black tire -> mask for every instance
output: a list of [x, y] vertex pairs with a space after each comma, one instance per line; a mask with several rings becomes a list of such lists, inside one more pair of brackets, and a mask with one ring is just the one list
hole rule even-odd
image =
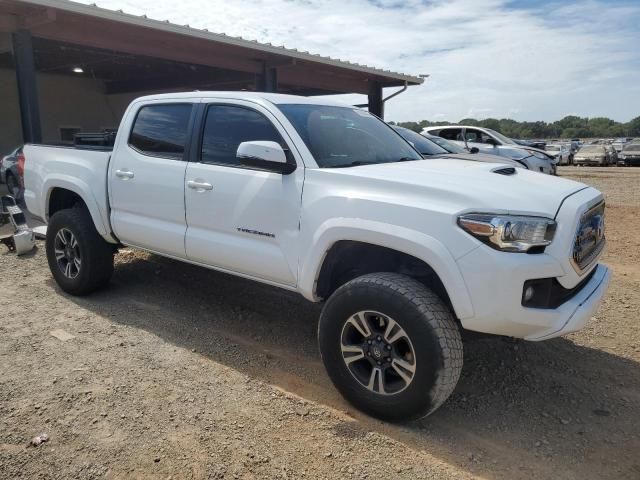
[[[318, 334], [320, 351], [324, 365], [335, 386], [349, 402], [361, 410], [373, 416], [390, 421], [410, 420], [427, 416], [437, 409], [452, 393], [458, 381], [463, 363], [463, 348], [459, 328], [448, 306], [436, 295], [424, 285], [410, 277], [394, 273], [374, 273], [359, 277], [343, 285], [327, 300], [321, 315]], [[354, 368], [362, 369], [366, 378], [366, 368], [377, 369], [372, 359], [371, 347], [362, 342], [364, 352], [369, 356], [351, 363], [354, 367], [348, 367], [342, 352], [347, 324], [357, 312], [380, 313], [381, 317], [372, 316], [382, 329], [387, 317], [393, 319], [405, 333], [414, 352], [413, 377], [402, 390], [389, 394], [372, 391], [353, 374]], [[384, 378], [400, 377], [390, 370], [393, 365], [388, 365], [385, 374], [372, 374], [374, 388], [379, 390]], [[387, 355], [394, 357], [397, 353], [395, 344]], [[381, 336], [374, 334], [374, 347]], [[380, 350], [390, 347], [384, 343]], [[383, 343], [388, 335], [383, 333]], [[378, 359], [379, 352], [372, 351]]]
[[[57, 211], [51, 218], [47, 227], [46, 248], [47, 258], [52, 275], [62, 290], [74, 296], [82, 296], [87, 295], [107, 285], [113, 273], [113, 261], [114, 251], [113, 246], [106, 242], [96, 231], [93, 220], [85, 207], [79, 207]], [[56, 236], [62, 231], [71, 232], [77, 241], [77, 255], [81, 260], [81, 265], [73, 279], [66, 276], [56, 257]]]

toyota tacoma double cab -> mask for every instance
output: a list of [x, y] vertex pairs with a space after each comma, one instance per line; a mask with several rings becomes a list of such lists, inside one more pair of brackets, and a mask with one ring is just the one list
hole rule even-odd
[[497, 163], [425, 159], [391, 127], [367, 111], [322, 99], [250, 92], [193, 92], [148, 96], [133, 100], [124, 115], [111, 147], [97, 144], [66, 147], [31, 145], [25, 146], [25, 199], [30, 211], [48, 222], [46, 253], [53, 277], [64, 292], [83, 296], [107, 285], [112, 274], [116, 249], [124, 245], [294, 291], [313, 302], [324, 302], [318, 328], [319, 351], [330, 378], [347, 400], [368, 414], [392, 421], [426, 416], [438, 408], [454, 390], [463, 364], [462, 330], [540, 341], [578, 330], [591, 318], [605, 293], [611, 272], [598, 261], [605, 244], [603, 195], [583, 184]]

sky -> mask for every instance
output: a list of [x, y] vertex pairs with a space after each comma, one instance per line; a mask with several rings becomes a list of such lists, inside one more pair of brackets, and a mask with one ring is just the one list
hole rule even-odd
[[[410, 89], [386, 103], [385, 119], [398, 121], [439, 120], [457, 121], [463, 118], [512, 118], [520, 121], [557, 120], [567, 115], [594, 117], [603, 116], [623, 122], [640, 115], [640, 0], [582, 0], [576, 1], [492, 0], [172, 0], [84, 0], [83, 4], [97, 2], [98, 6], [199, 28], [302, 50], [413, 75], [430, 74], [423, 85]], [[363, 96], [342, 97], [350, 103], [363, 103]], [[385, 96], [395, 90], [388, 88]]]

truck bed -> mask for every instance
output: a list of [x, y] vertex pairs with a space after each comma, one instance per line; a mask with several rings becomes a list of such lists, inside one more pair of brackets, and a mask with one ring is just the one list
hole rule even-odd
[[24, 198], [30, 213], [48, 222], [50, 200], [54, 187], [68, 190], [77, 194], [84, 199], [100, 233], [106, 237], [110, 236], [107, 182], [107, 175], [112, 147], [78, 146], [60, 146], [28, 144], [24, 146], [25, 162], [25, 189]]

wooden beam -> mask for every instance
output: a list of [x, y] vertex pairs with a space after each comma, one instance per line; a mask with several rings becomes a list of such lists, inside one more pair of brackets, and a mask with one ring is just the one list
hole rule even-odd
[[278, 67], [278, 80], [279, 84], [305, 88], [335, 91], [342, 93], [357, 93], [368, 94], [369, 90], [369, 85], [365, 76], [346, 75], [327, 69], [322, 69], [317, 66], [310, 66], [299, 62], [295, 65]]
[[152, 91], [185, 89], [218, 89], [224, 87], [229, 88], [233, 86], [247, 87], [253, 84], [254, 80], [254, 76], [250, 74], [235, 72], [228, 73], [208, 74], [197, 76], [189, 76], [179, 75], [146, 77], [108, 82], [105, 82], [107, 94], [129, 93], [148, 90]]
[[95, 19], [68, 14], [59, 16], [55, 23], [44, 24], [34, 28], [33, 35], [41, 38], [127, 53], [171, 60], [257, 74], [262, 73], [262, 62], [245, 55], [240, 55], [238, 49], [175, 34], [141, 27], [132, 27], [128, 25], [101, 19]]

